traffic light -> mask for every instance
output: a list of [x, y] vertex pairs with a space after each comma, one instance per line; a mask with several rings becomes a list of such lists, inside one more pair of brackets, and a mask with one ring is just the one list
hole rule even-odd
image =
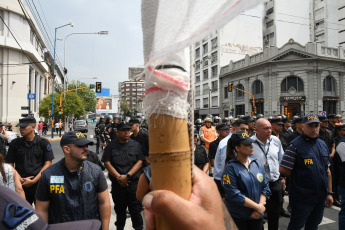
[[251, 116], [254, 116], [254, 111], [252, 111], [251, 114]]
[[288, 114], [287, 107], [285, 107], [284, 109], [284, 113], [287, 117]]
[[232, 89], [233, 83], [228, 83], [228, 92], [232, 92]]
[[102, 83], [100, 82], [96, 82], [96, 93], [101, 93], [102, 91]]
[[257, 107], [255, 105], [254, 109], [254, 113], [257, 114]]
[[63, 110], [61, 106], [59, 106], [59, 115], [62, 115], [63, 114]]

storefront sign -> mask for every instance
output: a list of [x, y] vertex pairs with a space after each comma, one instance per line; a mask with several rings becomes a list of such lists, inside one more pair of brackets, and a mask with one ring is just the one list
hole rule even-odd
[[306, 97], [304, 96], [287, 96], [286, 97], [282, 97], [281, 96], [280, 101], [305, 101]]

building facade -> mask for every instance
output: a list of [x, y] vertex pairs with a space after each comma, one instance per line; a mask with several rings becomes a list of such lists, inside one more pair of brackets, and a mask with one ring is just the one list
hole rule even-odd
[[[0, 16], [4, 21], [0, 20], [0, 121], [5, 122], [17, 123], [22, 114], [33, 114], [38, 120], [39, 116], [39, 103], [44, 97], [52, 92], [52, 76], [51, 71], [53, 62], [51, 54], [47, 50], [43, 37], [35, 21], [31, 20], [33, 18], [29, 9], [25, 7], [29, 17], [28, 22], [24, 15], [18, 1], [2, 0], [0, 3]], [[62, 73], [57, 65], [55, 82], [56, 84], [55, 89], [62, 89]], [[35, 94], [34, 99], [28, 99], [28, 93]], [[29, 110], [22, 110], [21, 106], [29, 107]]]
[[309, 14], [310, 2], [314, 0], [291, 0], [287, 1], [277, 0], [266, 0], [264, 6], [263, 29], [262, 33], [263, 37], [263, 47], [268, 47], [272, 46], [281, 47], [291, 38], [297, 42], [301, 44], [305, 44], [310, 41], [309, 20]]
[[193, 63], [190, 65], [194, 67], [194, 114], [195, 118], [203, 118], [208, 114], [220, 116], [220, 102], [219, 97], [221, 88], [219, 86], [219, 77], [220, 67], [229, 64], [230, 61], [236, 61], [243, 58], [247, 54], [252, 55], [262, 51], [262, 40], [261, 36], [262, 32], [262, 23], [261, 18], [262, 6], [260, 6], [255, 9], [246, 12], [237, 17], [221, 29], [211, 34], [200, 41], [195, 43], [192, 47], [193, 55]]
[[120, 99], [120, 108], [121, 106], [121, 101], [125, 100], [128, 102], [129, 106], [135, 114], [139, 115], [142, 113], [143, 109], [143, 103], [145, 96], [145, 81], [143, 80], [139, 80], [135, 81], [128, 81], [120, 82], [118, 87], [119, 91]]
[[[245, 58], [236, 62], [232, 62], [228, 65], [221, 68], [220, 79], [220, 85], [224, 90], [221, 91], [221, 114], [225, 115], [230, 114], [235, 116], [242, 115], [250, 115], [253, 110], [253, 98], [248, 94], [236, 89], [240, 89], [251, 93], [254, 97], [254, 101], [258, 114], [262, 114], [266, 117], [281, 114], [286, 114], [290, 119], [295, 115], [304, 115], [310, 113], [320, 114], [324, 111], [328, 114], [340, 114], [345, 115], [345, 96], [344, 92], [345, 66], [345, 49], [340, 47], [333, 48], [324, 46], [319, 43], [307, 43], [305, 47], [291, 39], [282, 48], [272, 47], [265, 48], [263, 52], [252, 56], [247, 55]], [[228, 84], [230, 81], [233, 85], [233, 91], [228, 93]]]
[[310, 20], [313, 25], [314, 26], [310, 26], [311, 34], [312, 41], [321, 43], [326, 46], [330, 47], [345, 46], [345, 1], [341, 0], [312, 0], [310, 8]]

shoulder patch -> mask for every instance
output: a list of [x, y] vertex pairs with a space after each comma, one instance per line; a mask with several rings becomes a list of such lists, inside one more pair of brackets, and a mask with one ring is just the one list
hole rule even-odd
[[48, 144], [46, 147], [47, 151], [52, 151], [52, 147], [51, 144]]
[[64, 176], [51, 176], [50, 179], [50, 183], [53, 184], [53, 183], [62, 184], [64, 183]]
[[258, 173], [256, 176], [258, 181], [261, 183], [263, 181], [264, 177], [262, 173]]
[[84, 182], [83, 189], [87, 192], [91, 192], [94, 188], [94, 186], [92, 182], [86, 182], [85, 184]]

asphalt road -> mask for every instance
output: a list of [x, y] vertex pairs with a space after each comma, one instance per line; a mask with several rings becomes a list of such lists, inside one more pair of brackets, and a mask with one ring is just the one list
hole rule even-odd
[[[320, 230], [334, 230], [338, 229], [338, 215], [340, 208], [333, 206], [330, 208], [325, 208], [323, 219], [323, 220], [319, 227]], [[52, 163], [54, 163], [58, 161], [64, 157], [64, 155], [61, 148], [59, 144], [61, 142], [57, 140], [58, 141], [51, 141], [52, 146], [54, 153], [55, 158]], [[279, 223], [279, 229], [283, 230], [288, 228], [287, 227], [289, 222], [289, 218], [281, 217]], [[114, 207], [113, 202], [111, 197], [110, 195], [112, 206], [112, 211], [110, 229], [116, 229], [114, 225], [116, 218], [116, 216], [114, 212]], [[94, 124], [90, 124], [89, 127], [89, 132], [87, 133], [88, 139], [95, 140], [93, 139], [94, 133]], [[126, 227], [125, 229], [132, 229], [131, 226], [131, 222], [130, 218], [127, 218]], [[105, 174], [107, 178], [109, 188], [109, 192], [111, 189], [111, 184], [109, 179], [108, 179], [106, 170], [105, 169]], [[89, 148], [90, 150], [95, 152], [95, 146], [90, 146]], [[286, 197], [285, 198], [286, 202], [284, 204], [285, 209], [287, 207], [288, 201]], [[266, 230], [267, 229], [267, 223], [264, 225]], [[55, 138], [59, 138], [56, 135], [55, 133]], [[101, 152], [99, 156], [100, 158], [102, 153]], [[47, 138], [50, 138], [50, 134], [49, 137]]]

